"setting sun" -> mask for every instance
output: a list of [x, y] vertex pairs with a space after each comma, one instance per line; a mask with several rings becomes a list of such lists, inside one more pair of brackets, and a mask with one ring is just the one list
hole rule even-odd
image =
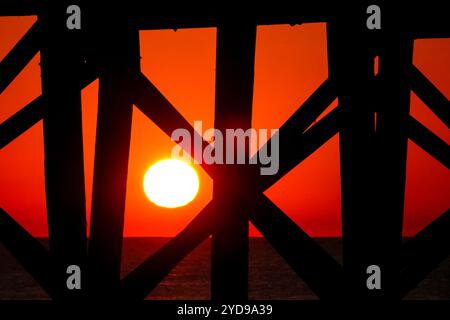
[[147, 171], [144, 177], [143, 185], [145, 193], [149, 200], [161, 207], [174, 208], [184, 206], [193, 200], [197, 194], [199, 187], [199, 180], [196, 172], [188, 163], [178, 160], [170, 159], [160, 161], [150, 167]]

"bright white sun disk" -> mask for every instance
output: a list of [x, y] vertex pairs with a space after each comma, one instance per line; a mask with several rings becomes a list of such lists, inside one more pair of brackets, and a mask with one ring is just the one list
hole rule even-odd
[[196, 171], [187, 163], [179, 160], [171, 159], [160, 161], [150, 167], [145, 174], [143, 183], [145, 194], [152, 202], [161, 207], [174, 208], [186, 205], [194, 199], [199, 189], [199, 180]]

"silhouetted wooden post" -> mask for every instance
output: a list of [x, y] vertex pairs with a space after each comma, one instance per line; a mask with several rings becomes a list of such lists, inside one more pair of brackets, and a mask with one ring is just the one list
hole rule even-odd
[[376, 133], [376, 170], [375, 181], [377, 198], [375, 204], [379, 238], [380, 258], [380, 266], [382, 273], [382, 288], [385, 298], [392, 299], [399, 299], [400, 260], [400, 252], [402, 245], [402, 236], [404, 201], [406, 180], [407, 137], [407, 128], [410, 105], [410, 87], [406, 79], [412, 64], [413, 46], [413, 40], [404, 30], [400, 30], [398, 26], [402, 26], [402, 13], [385, 6], [383, 19], [384, 25], [377, 50], [379, 54], [379, 73], [376, 79], [377, 112]]
[[378, 220], [373, 208], [375, 199], [374, 194], [373, 180], [374, 168], [374, 155], [375, 121], [373, 108], [375, 92], [371, 90], [374, 75], [373, 58], [371, 54], [369, 40], [367, 36], [364, 16], [365, 7], [356, 5], [354, 7], [338, 9], [335, 16], [327, 25], [329, 72], [330, 79], [336, 83], [338, 94], [339, 104], [342, 109], [344, 119], [342, 128], [340, 132], [340, 154], [343, 242], [343, 264], [348, 294], [361, 299], [373, 292], [368, 290], [366, 286], [367, 275], [366, 270], [369, 265], [377, 264], [379, 251], [378, 242], [380, 235]]
[[[224, 223], [213, 232], [212, 240], [211, 291], [212, 299], [222, 300], [239, 299], [247, 299], [248, 283], [248, 212], [246, 212], [245, 198], [250, 197], [248, 189], [239, 179], [243, 165], [226, 165], [220, 166], [220, 171], [215, 176], [213, 194], [214, 201], [220, 204], [217, 214], [227, 216]], [[238, 128], [245, 130], [251, 127], [255, 52], [256, 32], [256, 25], [250, 23], [243, 24], [232, 22], [218, 26], [217, 33], [215, 128], [225, 134], [226, 130]], [[236, 160], [236, 152], [244, 152], [246, 151], [234, 149]], [[234, 151], [227, 146], [227, 152]], [[248, 161], [248, 153], [246, 153], [246, 161]]]
[[81, 36], [79, 30], [68, 30], [66, 26], [66, 9], [69, 4], [77, 3], [74, 1], [61, 1], [45, 8], [39, 18], [42, 28], [41, 57], [42, 83], [42, 97], [44, 108], [44, 123], [45, 179], [48, 220], [50, 253], [57, 263], [55, 278], [63, 297], [72, 298], [82, 295], [84, 291], [84, 281], [81, 290], [68, 290], [66, 286], [66, 270], [69, 265], [78, 265], [82, 271], [82, 282], [85, 269], [86, 251], [86, 224], [83, 151], [81, 112], [80, 79], [80, 72], [83, 61], [79, 45]]
[[127, 14], [116, 8], [103, 21], [96, 24], [99, 28], [97, 32], [98, 63], [100, 67], [99, 102], [95, 154], [93, 192], [91, 222], [89, 244], [89, 286], [90, 294], [106, 297], [116, 296], [119, 287], [125, 202], [132, 115], [132, 105], [129, 86], [132, 75], [140, 70], [139, 43], [139, 32], [128, 23]]

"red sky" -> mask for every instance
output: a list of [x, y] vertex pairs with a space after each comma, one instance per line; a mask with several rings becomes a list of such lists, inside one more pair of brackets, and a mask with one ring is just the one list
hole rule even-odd
[[[309, 24], [293, 27], [286, 25], [258, 27], [256, 51], [253, 128], [279, 128], [327, 76], [326, 36], [324, 24]], [[151, 31], [141, 32], [142, 71], [183, 115], [191, 124], [195, 120], [203, 120], [203, 129], [212, 128], [214, 115], [215, 29], [202, 29]], [[134, 109], [125, 218], [125, 236], [173, 236], [182, 228], [212, 199], [212, 181], [199, 167], [200, 191], [196, 199], [185, 207], [174, 209], [160, 208], [148, 201], [142, 188], [143, 175], [148, 167], [160, 159], [170, 157], [173, 142], [136, 108]], [[271, 199], [307, 232], [313, 236], [340, 236], [340, 195], [338, 137], [336, 136], [317, 152], [300, 164], [266, 192]], [[44, 185], [42, 121], [0, 151], [0, 205], [35, 236], [44, 236], [47, 232]], [[408, 145], [407, 184], [405, 204], [405, 235], [413, 235], [450, 206], [450, 172], [410, 141]], [[450, 97], [450, 40], [445, 39], [415, 41], [414, 63], [446, 96]], [[0, 123], [5, 120], [41, 93], [38, 54], [0, 97]], [[92, 187], [98, 84], [97, 80], [82, 92], [87, 204], [89, 218]], [[0, 60], [4, 57], [35, 20], [31, 17], [0, 18]], [[446, 141], [450, 143], [450, 132], [416, 96], [412, 95], [411, 114]], [[258, 234], [252, 228], [251, 235]]]

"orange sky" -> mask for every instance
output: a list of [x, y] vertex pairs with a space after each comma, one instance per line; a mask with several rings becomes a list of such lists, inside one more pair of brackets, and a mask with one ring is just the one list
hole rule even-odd
[[[256, 51], [253, 128], [278, 128], [319, 85], [327, 76], [326, 34], [324, 24], [308, 24], [292, 27], [287, 25], [258, 27]], [[142, 71], [183, 115], [191, 124], [195, 120], [203, 120], [203, 129], [212, 128], [214, 116], [215, 28], [202, 29], [151, 31], [141, 32]], [[185, 207], [173, 209], [160, 208], [148, 201], [142, 187], [143, 175], [149, 166], [162, 158], [170, 157], [173, 142], [154, 124], [134, 107], [125, 219], [125, 236], [173, 236], [183, 227], [210, 201], [212, 194], [212, 180], [199, 167], [200, 191], [196, 199]], [[340, 195], [338, 137], [336, 136], [317, 152], [294, 169], [265, 193], [311, 236], [340, 236]], [[44, 236], [47, 232], [45, 207], [42, 121], [0, 151], [0, 205], [35, 236]], [[407, 182], [405, 213], [405, 235], [413, 235], [450, 206], [450, 172], [410, 141], [408, 145]], [[450, 97], [450, 39], [415, 41], [414, 63], [446, 96]], [[41, 93], [38, 54], [0, 97], [0, 122], [2, 122]], [[98, 85], [97, 80], [82, 92], [87, 204], [89, 218], [92, 184]], [[0, 58], [1, 60], [35, 20], [31, 17], [9, 18], [0, 18]], [[412, 94], [411, 114], [449, 143], [450, 131]], [[257, 234], [252, 228], [251, 235]]]

